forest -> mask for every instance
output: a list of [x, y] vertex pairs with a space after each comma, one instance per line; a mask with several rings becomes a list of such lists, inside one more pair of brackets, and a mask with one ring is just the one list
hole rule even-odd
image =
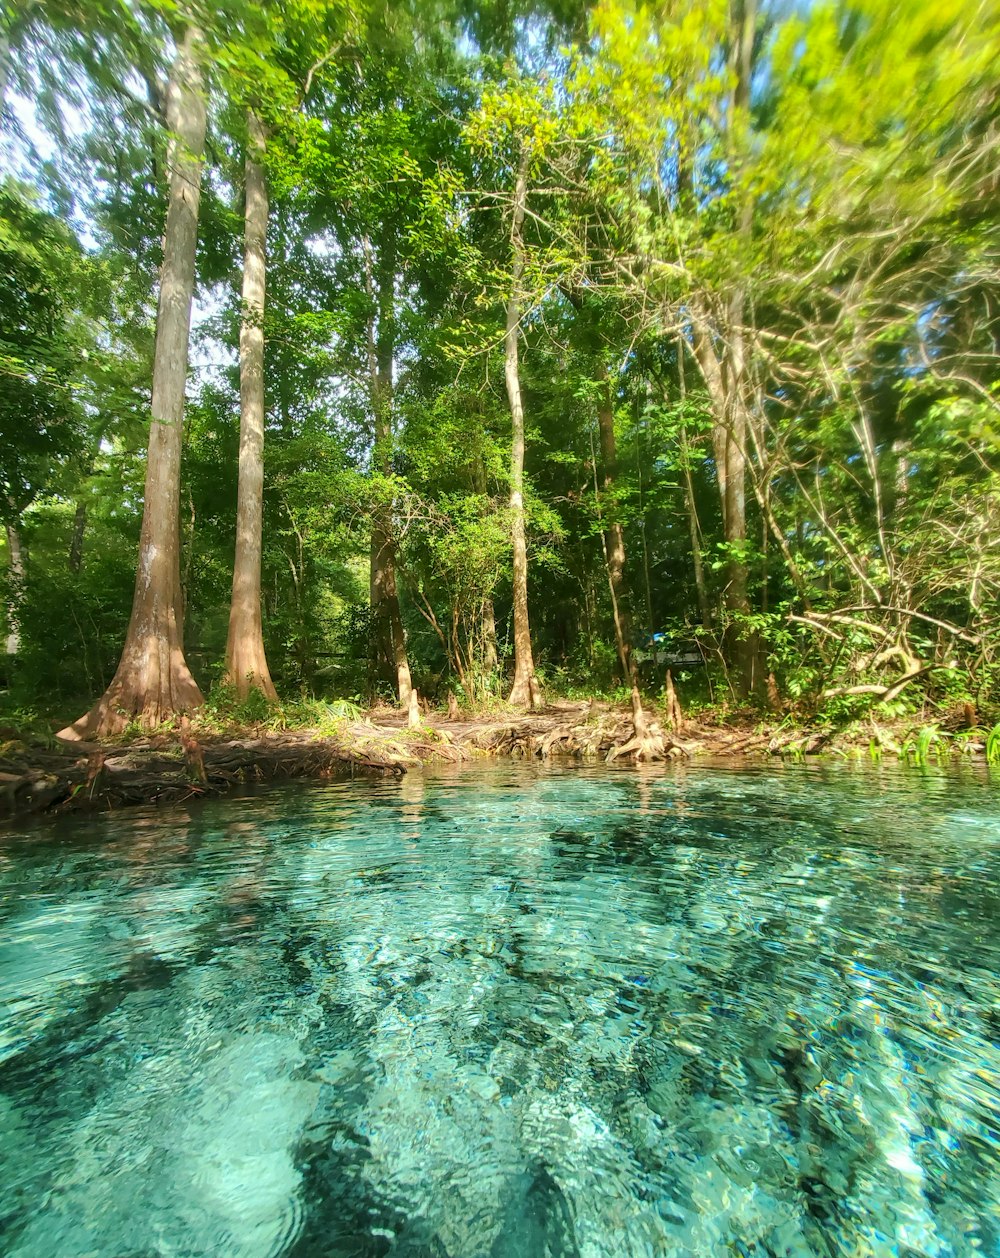
[[599, 695], [630, 707], [637, 727], [662, 701], [667, 669], [683, 707], [834, 724], [917, 715], [971, 728], [1000, 721], [1000, 11], [994, 0], [14, 0], [0, 26], [0, 510], [3, 520], [0, 722], [50, 720], [70, 738], [121, 735], [204, 709], [243, 719], [382, 703], [482, 711]]

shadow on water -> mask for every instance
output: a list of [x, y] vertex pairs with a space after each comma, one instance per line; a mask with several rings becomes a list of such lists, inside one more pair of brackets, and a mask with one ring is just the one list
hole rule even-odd
[[490, 1251], [491, 1258], [519, 1258], [529, 1254], [544, 1258], [579, 1258], [572, 1212], [566, 1196], [546, 1169], [540, 1166], [519, 1176], [511, 1185], [511, 1195], [499, 1233]]

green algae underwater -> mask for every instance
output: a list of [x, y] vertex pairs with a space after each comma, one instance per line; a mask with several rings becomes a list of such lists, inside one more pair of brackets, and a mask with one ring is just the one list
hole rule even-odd
[[676, 766], [617, 771], [494, 763], [460, 771], [426, 770], [399, 779], [278, 788], [238, 798], [26, 826], [0, 839], [0, 1251], [12, 1258], [195, 1257], [642, 1258], [646, 1255], [959, 1258], [1000, 1253], [1000, 795], [988, 771]]

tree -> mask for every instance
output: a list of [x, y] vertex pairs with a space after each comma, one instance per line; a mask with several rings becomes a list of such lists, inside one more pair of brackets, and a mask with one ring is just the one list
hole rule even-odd
[[268, 195], [263, 161], [266, 145], [266, 128], [253, 109], [247, 111], [248, 140], [245, 167], [245, 254], [243, 280], [243, 315], [240, 333], [240, 389], [241, 415], [236, 547], [226, 657], [226, 676], [242, 698], [254, 687], [271, 699], [277, 698], [265, 655], [261, 616], [261, 553], [263, 524], [264, 366], [264, 321]]
[[89, 712], [62, 732], [62, 737], [77, 738], [115, 733], [133, 720], [150, 729], [176, 714], [201, 705], [203, 698], [184, 658], [180, 562], [179, 502], [184, 403], [193, 294], [206, 111], [203, 72], [199, 61], [202, 39], [198, 27], [187, 25], [179, 41], [167, 95], [169, 198], [164, 236], [154, 356], [150, 428], [142, 528], [132, 612], [120, 665], [107, 691]]
[[[950, 0], [842, 0], [792, 7], [751, 0], [597, 0], [588, 17], [577, 0], [438, 0], [430, 7], [324, 0], [199, 8], [214, 79], [213, 170], [198, 203], [198, 283], [206, 298], [196, 334], [215, 369], [198, 372], [187, 404], [181, 487], [172, 488], [182, 416], [165, 402], [166, 265], [159, 314], [153, 425], [135, 423], [154, 351], [150, 300], [166, 206], [161, 168], [165, 23], [178, 20], [176, 0], [52, 0], [0, 22], [11, 91], [39, 90], [37, 117], [59, 143], [30, 203], [15, 189], [2, 208], [0, 485], [9, 586], [22, 643], [13, 683], [41, 678], [54, 642], [71, 644], [51, 690], [67, 703], [84, 677], [91, 696], [112, 676], [126, 620], [121, 557], [137, 538], [145, 471], [143, 569], [157, 589], [153, 612], [139, 595], [111, 706], [146, 720], [136, 626], [146, 622], [165, 715], [185, 657], [198, 668], [227, 654], [231, 680], [353, 694], [455, 684], [466, 697], [498, 694], [505, 652], [515, 702], [529, 704], [536, 665], [551, 687], [631, 685], [637, 730], [652, 712], [637, 682], [631, 624], [708, 644], [708, 689], [752, 697], [772, 669], [778, 698], [852, 714], [868, 704], [987, 697], [1000, 680], [1000, 566], [997, 559], [1000, 300], [996, 203], [998, 11]], [[77, 102], [88, 134], [59, 128]], [[192, 152], [177, 139], [169, 166]]]
[[525, 146], [518, 160], [511, 213], [510, 243], [511, 253], [510, 293], [508, 297], [504, 338], [504, 364], [506, 388], [511, 412], [512, 434], [510, 476], [510, 503], [513, 564], [513, 616], [514, 672], [508, 703], [519, 707], [540, 706], [540, 691], [535, 676], [528, 608], [528, 569], [525, 533], [524, 480], [525, 431], [519, 365], [519, 347], [522, 296], [520, 290], [524, 269], [523, 229], [528, 190], [527, 185], [529, 153]]
[[17, 655], [19, 640], [16, 606], [27, 576], [22, 520], [28, 508], [53, 480], [57, 467], [72, 459], [82, 445], [84, 418], [77, 394], [82, 366], [93, 347], [93, 328], [83, 304], [88, 270], [78, 242], [68, 227], [37, 204], [27, 190], [7, 182], [0, 187], [0, 446], [4, 453], [0, 469], [0, 515], [6, 538], [9, 573], [7, 655]]
[[379, 235], [378, 259], [374, 259], [371, 244], [366, 236], [364, 243], [366, 288], [369, 299], [369, 314], [367, 330], [369, 387], [373, 420], [373, 465], [382, 482], [374, 505], [371, 536], [370, 565], [370, 601], [373, 640], [377, 661], [390, 663], [395, 676], [397, 695], [401, 707], [409, 707], [412, 684], [400, 608], [396, 575], [397, 546], [392, 523], [393, 504], [391, 490], [392, 408], [394, 385], [394, 359], [397, 346], [396, 328], [396, 249], [395, 228], [391, 221], [385, 221]]
[[296, 162], [317, 219], [323, 217], [335, 242], [330, 269], [342, 287], [336, 317], [343, 379], [350, 396], [350, 412], [366, 425], [361, 437], [370, 465], [369, 605], [372, 670], [380, 683], [390, 683], [404, 705], [408, 703], [411, 681], [400, 596], [398, 511], [400, 495], [405, 493], [396, 468], [401, 423], [396, 402], [398, 380], [410, 350], [409, 333], [429, 290], [441, 287], [440, 277], [430, 277], [414, 253], [410, 234], [421, 211], [419, 196], [425, 169], [431, 169], [453, 126], [447, 94], [437, 99], [433, 77], [442, 63], [450, 67], [459, 57], [449, 37], [448, 12], [426, 17], [420, 12], [375, 5], [352, 30], [350, 58], [332, 66], [311, 101], [303, 125], [303, 140], [289, 156]]
[[495, 240], [482, 249], [488, 286], [485, 297], [493, 302], [502, 295], [504, 318], [504, 378], [511, 419], [511, 447], [509, 499], [512, 560], [512, 615], [514, 671], [508, 702], [518, 707], [541, 706], [541, 691], [535, 673], [528, 602], [528, 562], [525, 501], [525, 423], [520, 354], [525, 322], [540, 305], [551, 282], [558, 277], [565, 262], [557, 246], [553, 248], [544, 220], [531, 212], [531, 222], [536, 227], [534, 248], [529, 248], [525, 233], [532, 179], [546, 161], [546, 150], [559, 133], [551, 108], [551, 89], [537, 87], [514, 74], [499, 85], [485, 89], [478, 109], [466, 126], [467, 141], [475, 152], [489, 153], [489, 163], [495, 165], [495, 185], [471, 189], [470, 203], [502, 209]]

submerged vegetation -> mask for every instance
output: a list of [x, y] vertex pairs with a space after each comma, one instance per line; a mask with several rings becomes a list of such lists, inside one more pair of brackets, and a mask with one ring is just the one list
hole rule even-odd
[[0, 21], [0, 108], [6, 171], [0, 189], [0, 506], [4, 526], [2, 722], [49, 731], [53, 715], [70, 738], [147, 733], [185, 714], [204, 735], [233, 725], [328, 730], [374, 704], [397, 704], [419, 725], [427, 702], [454, 717], [596, 696], [629, 707], [629, 725], [607, 751], [666, 755], [683, 718], [735, 715], [793, 751], [843, 727], [872, 759], [889, 750], [920, 763], [959, 745], [1000, 759], [1000, 161], [1000, 5], [859, 0], [790, 6], [771, 0], [309, 0], [261, 4], [238, 0], [15, 4]]

